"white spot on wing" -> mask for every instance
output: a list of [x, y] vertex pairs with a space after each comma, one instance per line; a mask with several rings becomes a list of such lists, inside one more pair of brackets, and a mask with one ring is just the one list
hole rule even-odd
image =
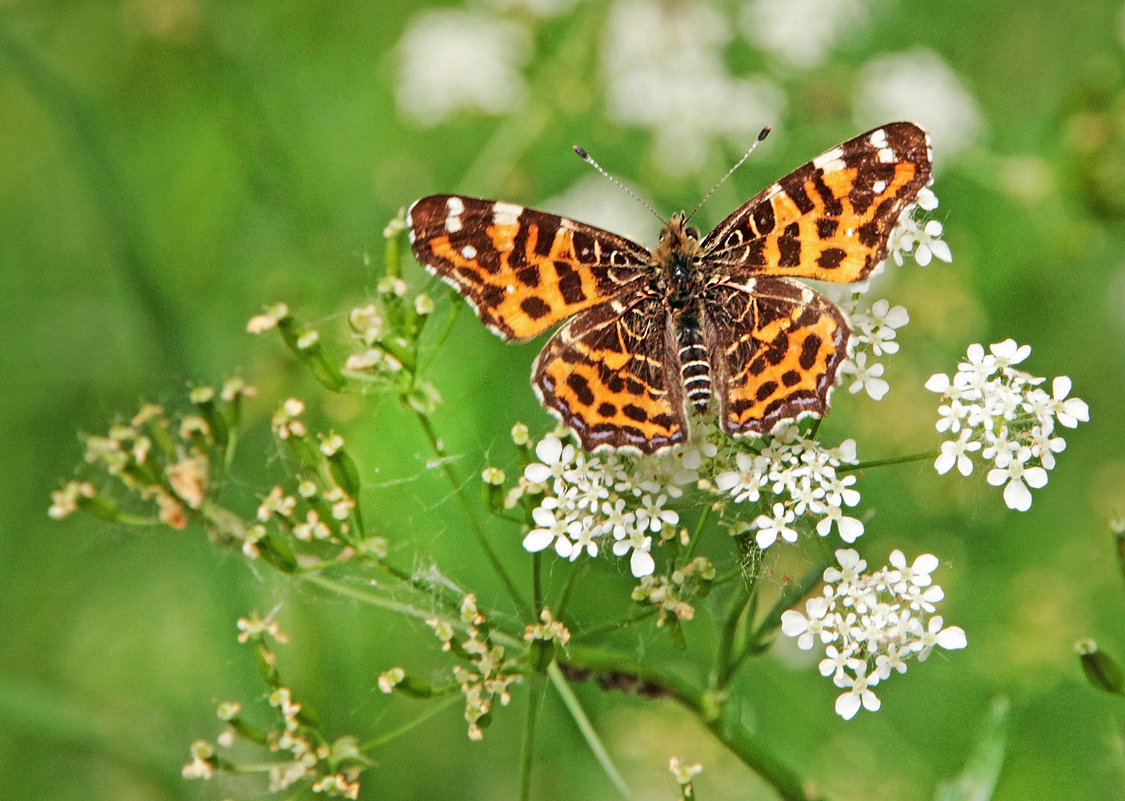
[[888, 147], [885, 147], [878, 150], [877, 155], [878, 160], [883, 163], [890, 163], [896, 161], [897, 157], [894, 150]]
[[813, 160], [813, 166], [830, 172], [843, 169], [845, 166], [843, 159], [844, 154], [842, 148], [836, 147], [821, 155]]
[[886, 148], [887, 144], [886, 134], [884, 129], [881, 128], [874, 131], [869, 135], [868, 140], [871, 145], [876, 148]]
[[474, 259], [477, 255], [477, 250], [473, 245], [469, 244], [464, 246], [461, 250], [461, 255], [466, 259]]
[[872, 190], [876, 193], [882, 193], [886, 189], [887, 185], [885, 181], [879, 180], [874, 182], [872, 186]]
[[457, 197], [451, 197], [447, 199], [447, 216], [445, 222], [445, 228], [447, 232], [456, 233], [462, 229], [461, 215], [464, 211], [464, 205], [462, 200]]
[[503, 202], [497, 202], [493, 204], [493, 223], [500, 225], [509, 225], [517, 222], [520, 215], [525, 209], [521, 206], [515, 204]]

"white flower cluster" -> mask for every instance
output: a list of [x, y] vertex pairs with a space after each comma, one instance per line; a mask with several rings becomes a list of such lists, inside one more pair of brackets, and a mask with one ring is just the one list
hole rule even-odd
[[596, 557], [604, 543], [611, 543], [612, 553], [620, 558], [630, 554], [630, 569], [635, 577], [651, 575], [655, 567], [651, 551], [653, 534], [659, 534], [667, 527], [673, 530], [679, 522], [679, 513], [667, 507], [669, 499], [682, 496], [682, 487], [698, 481], [698, 470], [704, 455], [714, 456], [714, 446], [689, 446], [653, 456], [636, 457], [587, 454], [571, 444], [566, 444], [555, 434], [549, 434], [534, 448], [539, 461], [528, 464], [524, 472], [525, 492], [544, 495], [531, 514], [536, 525], [525, 537], [522, 545], [530, 552], [539, 552], [553, 545], [559, 556], [573, 560], [583, 553]]
[[738, 503], [746, 502], [763, 503], [770, 511], [757, 517], [753, 523], [757, 545], [764, 549], [781, 539], [791, 543], [797, 540], [796, 519], [807, 515], [820, 518], [816, 525], [817, 534], [828, 536], [834, 524], [841, 538], [850, 544], [864, 532], [863, 522], [844, 514], [844, 508], [857, 505], [861, 495], [853, 487], [856, 481], [856, 474], [839, 472], [843, 465], [856, 463], [856, 442], [848, 438], [834, 449], [824, 449], [818, 442], [804, 438], [798, 426], [790, 424], [778, 429], [764, 448], [758, 453], [738, 452], [735, 457], [737, 469], [720, 472], [714, 479], [715, 487]]
[[862, 708], [876, 712], [882, 705], [872, 688], [895, 673], [906, 673], [909, 658], [925, 661], [935, 646], [948, 650], [966, 648], [967, 642], [963, 629], [945, 625], [942, 617], [935, 614], [935, 604], [945, 598], [941, 587], [932, 583], [931, 573], [939, 565], [936, 557], [925, 553], [908, 565], [902, 552], [895, 550], [889, 557], [890, 564], [871, 574], [864, 574], [867, 564], [854, 549], [841, 549], [834, 552], [839, 566], [825, 569], [823, 594], [806, 601], [804, 614], [790, 609], [781, 615], [781, 632], [796, 639], [800, 649], [811, 650], [818, 639], [825, 648], [825, 657], [818, 666], [822, 676], [831, 676], [836, 686], [846, 691], [837, 697], [834, 711], [845, 719], [850, 719]]
[[841, 366], [841, 375], [851, 376], [848, 390], [852, 395], [864, 390], [875, 401], [881, 400], [889, 390], [889, 383], [882, 377], [886, 367], [880, 362], [868, 361], [869, 354], [879, 357], [899, 352], [899, 344], [895, 339], [897, 330], [909, 323], [909, 314], [903, 306], [891, 306], [887, 300], [878, 299], [865, 311], [848, 311], [853, 333], [853, 354]]
[[1008, 339], [989, 346], [988, 353], [980, 343], [968, 346], [966, 361], [959, 363], [955, 375], [935, 374], [925, 384], [926, 388], [943, 396], [936, 429], [950, 438], [944, 441], [934, 467], [942, 475], [956, 467], [962, 475], [969, 476], [974, 468], [970, 453], [978, 452], [982, 458], [994, 464], [987, 474], [988, 484], [1004, 487], [1003, 498], [1008, 508], [1026, 512], [1032, 504], [1031, 489], [1046, 486], [1049, 471], [1055, 466], [1055, 454], [1065, 449], [1066, 444], [1056, 428], [1056, 423], [1069, 429], [1089, 419], [1088, 405], [1079, 398], [1069, 397], [1072, 382], [1065, 376], [1055, 377], [1049, 393], [1039, 386], [1046, 380], [1014, 367], [1028, 357], [1032, 349]]
[[888, 252], [898, 266], [902, 266], [906, 255], [911, 254], [918, 265], [924, 267], [929, 265], [934, 258], [947, 263], [952, 262], [952, 255], [948, 244], [942, 239], [943, 227], [939, 220], [927, 218], [918, 212], [930, 213], [940, 205], [937, 197], [928, 187], [921, 189], [914, 204], [903, 212], [888, 241]]

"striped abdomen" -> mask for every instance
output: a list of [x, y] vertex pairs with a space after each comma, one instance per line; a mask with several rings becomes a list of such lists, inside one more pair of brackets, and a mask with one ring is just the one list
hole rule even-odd
[[687, 326], [678, 330], [679, 357], [686, 401], [700, 415], [706, 413], [712, 393], [712, 386], [708, 356], [708, 351], [704, 343], [702, 332], [697, 326]]

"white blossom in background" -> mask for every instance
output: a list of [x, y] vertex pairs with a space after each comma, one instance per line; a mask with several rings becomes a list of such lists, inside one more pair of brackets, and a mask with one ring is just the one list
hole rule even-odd
[[925, 661], [936, 646], [950, 651], [968, 646], [964, 631], [956, 626], [945, 626], [943, 618], [935, 614], [937, 604], [945, 597], [941, 587], [933, 583], [931, 574], [939, 564], [935, 556], [925, 553], [908, 565], [903, 554], [896, 550], [890, 555], [889, 564], [872, 573], [865, 573], [867, 564], [854, 549], [841, 549], [834, 552], [839, 566], [825, 569], [823, 593], [806, 601], [805, 611], [787, 610], [781, 617], [782, 633], [797, 640], [798, 648], [809, 651], [819, 642], [824, 648], [825, 658], [818, 664], [821, 675], [832, 678], [835, 685], [845, 691], [836, 698], [835, 712], [848, 721], [862, 708], [875, 712], [882, 704], [872, 689], [895, 673], [906, 673], [908, 660]]
[[1066, 375], [1054, 378], [1048, 391], [1042, 386], [1046, 380], [1014, 367], [1030, 356], [1031, 348], [1008, 339], [989, 346], [988, 352], [979, 344], [971, 344], [953, 376], [934, 374], [925, 384], [926, 388], [943, 396], [936, 427], [946, 438], [934, 466], [942, 475], [956, 466], [963, 476], [971, 474], [974, 463], [968, 454], [979, 452], [980, 457], [993, 464], [987, 475], [988, 484], [1004, 487], [1003, 498], [1008, 508], [1026, 512], [1032, 504], [1031, 490], [1046, 486], [1049, 471], [1055, 466], [1055, 454], [1064, 450], [1066, 444], [1055, 424], [1070, 429], [1089, 419], [1089, 408], [1083, 400], [1070, 396], [1071, 381]]
[[531, 40], [526, 30], [514, 23], [488, 15], [460, 10], [449, 9], [424, 12], [412, 18], [398, 45], [400, 63], [396, 97], [400, 110], [422, 125], [435, 126], [462, 111], [475, 111], [495, 115], [506, 113], [519, 107], [528, 92], [520, 70], [531, 56]]
[[833, 449], [826, 449], [817, 442], [804, 437], [798, 426], [791, 424], [780, 427], [760, 453], [737, 452], [733, 468], [717, 473], [713, 482], [715, 489], [737, 503], [760, 503], [767, 511], [752, 521], [758, 546], [765, 549], [780, 539], [793, 543], [798, 536], [794, 525], [798, 518], [809, 516], [817, 518], [816, 531], [821, 536], [827, 536], [834, 527], [845, 542], [852, 543], [864, 532], [863, 522], [844, 513], [844, 509], [858, 505], [860, 494], [853, 487], [857, 476], [853, 473], [842, 473], [840, 467], [856, 463], [856, 442], [849, 438]]
[[755, 0], [743, 5], [739, 20], [739, 28], [744, 38], [786, 66], [799, 69], [815, 68], [824, 62], [837, 42], [854, 36], [865, 27], [868, 15], [867, 3], [862, 0], [836, 0], [828, 4], [819, 0], [790, 0], [782, 4], [775, 0]]
[[861, 126], [870, 126], [889, 120], [913, 120], [924, 126], [930, 133], [935, 147], [940, 150], [943, 160], [953, 159], [982, 135], [984, 125], [977, 103], [960, 78], [938, 54], [931, 50], [919, 47], [907, 51], [879, 56], [868, 62], [859, 73], [854, 115]]
[[485, 4], [501, 12], [525, 12], [540, 18], [546, 18], [556, 16], [570, 12], [576, 4], [578, 0], [485, 0]]
[[779, 118], [786, 100], [779, 86], [761, 77], [737, 77], [729, 73], [723, 59], [723, 51], [732, 38], [732, 23], [721, 10], [702, 4], [662, 2], [658, 0], [616, 0], [610, 9], [603, 36], [600, 59], [609, 117], [649, 129], [654, 137], [654, 151], [660, 167], [669, 174], [690, 174], [701, 167], [713, 140], [723, 139], [739, 150], [748, 146], [764, 125]]
[[664, 539], [675, 531], [680, 515], [669, 506], [669, 500], [681, 496], [683, 486], [696, 483], [703, 448], [690, 443], [661, 455], [633, 457], [614, 453], [590, 455], [552, 433], [535, 445], [536, 460], [524, 468], [525, 491], [544, 495], [531, 513], [535, 524], [522, 543], [528, 552], [538, 552], [553, 546], [559, 556], [573, 561], [584, 554], [594, 557], [607, 547], [615, 557], [629, 557], [633, 577], [651, 576], [656, 566], [651, 553], [654, 535]]

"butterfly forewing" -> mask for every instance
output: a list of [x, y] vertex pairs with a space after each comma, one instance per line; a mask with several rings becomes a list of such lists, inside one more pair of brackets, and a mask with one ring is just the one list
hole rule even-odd
[[850, 283], [862, 280], [886, 257], [889, 237], [904, 209], [912, 203], [931, 177], [930, 143], [926, 132], [911, 122], [891, 123], [849, 140], [805, 164], [750, 200], [717, 226], [702, 242], [706, 261], [756, 273]]
[[650, 253], [640, 245], [605, 231], [561, 217], [512, 204], [452, 195], [433, 195], [414, 202], [407, 217], [414, 255], [423, 266], [458, 290], [471, 303], [484, 323], [497, 334], [508, 340], [529, 339], [582, 310], [627, 292], [629, 285], [644, 276]]

